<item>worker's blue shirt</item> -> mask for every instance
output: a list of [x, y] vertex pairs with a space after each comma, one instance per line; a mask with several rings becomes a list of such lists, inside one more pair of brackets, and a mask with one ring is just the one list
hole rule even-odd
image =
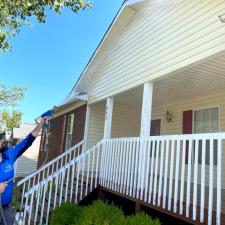
[[[16, 146], [10, 147], [3, 153], [2, 154], [2, 160], [0, 164], [0, 183], [6, 182], [13, 178], [14, 176], [14, 164], [18, 157], [20, 157], [32, 144], [35, 139], [35, 137], [31, 134], [30, 133], [27, 137], [18, 144]], [[3, 207], [11, 203], [13, 196], [13, 181], [9, 181], [7, 188], [5, 190], [2, 194], [1, 202]]]

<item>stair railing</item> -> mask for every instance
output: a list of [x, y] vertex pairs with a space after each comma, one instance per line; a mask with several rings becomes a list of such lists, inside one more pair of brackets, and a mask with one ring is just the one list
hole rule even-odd
[[47, 164], [38, 171], [20, 181], [17, 186], [22, 188], [21, 208], [20, 209], [19, 224], [23, 225], [38, 224], [48, 224], [49, 216], [53, 209], [60, 206], [64, 202], [68, 201], [69, 202], [78, 203], [89, 193], [93, 191], [98, 185], [100, 166], [100, 157], [103, 144], [103, 140], [90, 149], [80, 154], [75, 154], [82, 149], [83, 141]]

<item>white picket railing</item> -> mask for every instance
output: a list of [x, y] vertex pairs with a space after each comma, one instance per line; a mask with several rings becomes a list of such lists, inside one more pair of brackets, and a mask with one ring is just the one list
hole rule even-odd
[[[222, 141], [225, 140], [225, 133], [215, 133], [211, 134], [178, 135], [140, 138], [130, 138], [110, 139], [105, 141], [102, 156], [102, 160], [100, 178], [100, 185], [104, 187], [141, 200], [145, 202], [183, 216], [195, 221], [197, 220], [197, 208], [200, 207], [200, 222], [204, 223], [212, 224], [213, 211], [216, 211], [216, 224], [221, 225], [221, 181], [222, 177], [221, 173], [222, 169]], [[204, 221], [205, 215], [205, 208], [207, 209], [208, 221]], [[216, 202], [216, 207], [213, 207], [213, 202]]]
[[[66, 153], [60, 156], [48, 164], [36, 173], [21, 181], [18, 185], [23, 185], [23, 193], [21, 206], [22, 218], [22, 225], [35, 224], [44, 222], [48, 225], [49, 212], [63, 202], [68, 201], [76, 203], [83, 199], [90, 192], [99, 185], [106, 188], [143, 201], [147, 203], [179, 215], [184, 216], [191, 220], [196, 221], [199, 217], [201, 223], [208, 223], [208, 225], [212, 225], [213, 221], [213, 211], [216, 211], [216, 225], [221, 225], [222, 153], [222, 143], [225, 139], [225, 133], [213, 133], [211, 134], [179, 135], [137, 138], [120, 138], [103, 140], [91, 149], [77, 156]], [[73, 148], [77, 149], [81, 147], [81, 143]], [[205, 209], [207, 209], [207, 213], [205, 216]]]
[[83, 141], [77, 145], [55, 159], [47, 164], [37, 172], [20, 181], [17, 186], [23, 186], [23, 188], [19, 220], [19, 224], [25, 225], [36, 224], [48, 224], [49, 214], [52, 210], [61, 205], [62, 203], [67, 201], [77, 203], [80, 201], [98, 185], [99, 163], [99, 157], [102, 146], [101, 142], [89, 150], [82, 153], [80, 151], [83, 145]]

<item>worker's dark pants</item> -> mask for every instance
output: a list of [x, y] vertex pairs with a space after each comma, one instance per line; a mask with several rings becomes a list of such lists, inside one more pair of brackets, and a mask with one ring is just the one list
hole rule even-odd
[[[7, 225], [14, 225], [15, 218], [14, 215], [12, 206], [6, 206], [8, 207], [3, 207], [3, 212]], [[3, 221], [2, 215], [0, 213], [0, 225], [5, 225]]]

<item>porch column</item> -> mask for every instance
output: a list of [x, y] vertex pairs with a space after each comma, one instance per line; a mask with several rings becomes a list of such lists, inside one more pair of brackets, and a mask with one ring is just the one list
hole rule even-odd
[[86, 112], [85, 124], [84, 135], [84, 139], [83, 152], [86, 151], [87, 151], [88, 139], [89, 126], [90, 118], [90, 105], [87, 105]]
[[[144, 84], [143, 95], [142, 109], [141, 120], [141, 124], [140, 137], [145, 137], [150, 136], [151, 125], [152, 109], [153, 89], [153, 83], [149, 82], [149, 83]], [[146, 173], [145, 169], [146, 165], [146, 146], [144, 142], [142, 140], [141, 142], [140, 148], [139, 169], [139, 173], [140, 175], [138, 181], [138, 186], [140, 193], [140, 199], [142, 200], [143, 198], [143, 194], [145, 186], [145, 182]]]
[[106, 109], [105, 113], [105, 117], [104, 134], [104, 139], [112, 138], [111, 137], [112, 123], [113, 109], [114, 101], [113, 97], [109, 97], [108, 99], [107, 97]]
[[143, 137], [150, 136], [151, 125], [152, 107], [153, 88], [153, 83], [149, 83], [151, 82], [144, 84], [143, 97], [142, 109], [141, 122], [141, 127], [140, 136]]

